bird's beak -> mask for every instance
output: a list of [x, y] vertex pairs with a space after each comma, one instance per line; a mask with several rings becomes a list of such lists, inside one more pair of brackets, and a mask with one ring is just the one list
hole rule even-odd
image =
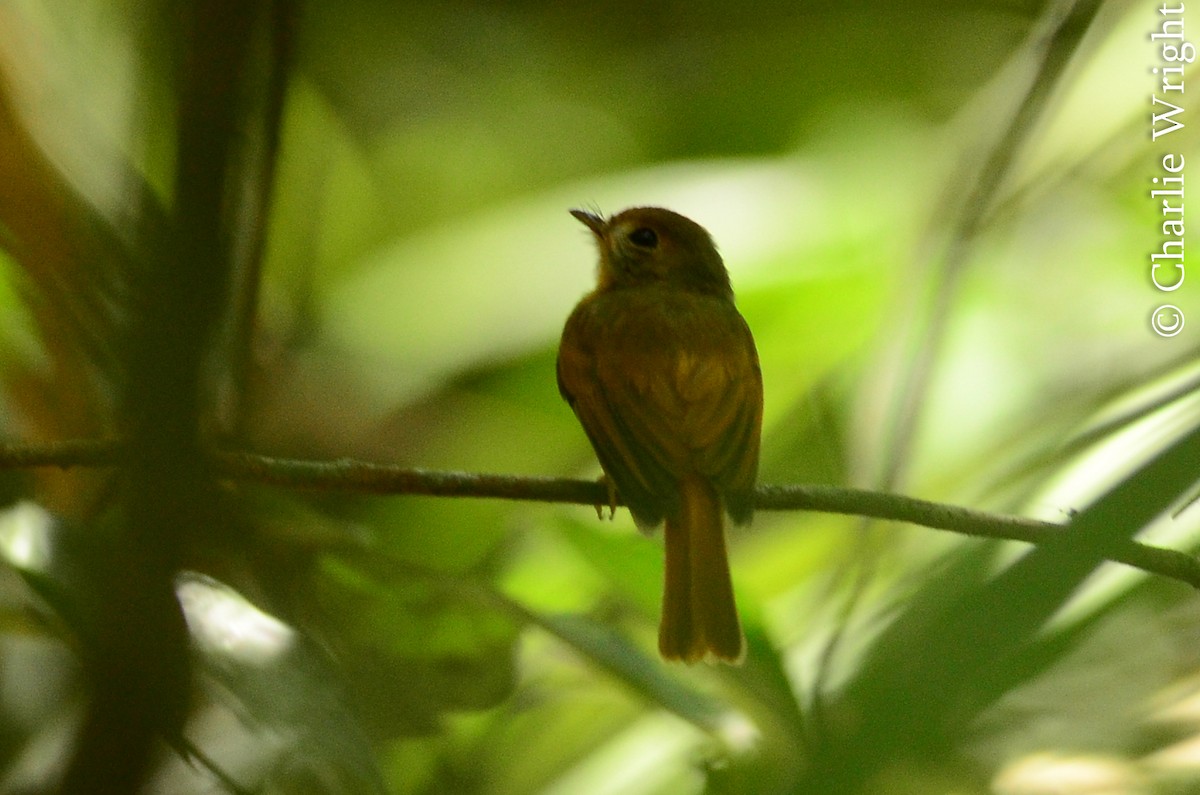
[[592, 213], [576, 209], [570, 210], [571, 215], [589, 228], [597, 237], [602, 238], [607, 225], [604, 219]]

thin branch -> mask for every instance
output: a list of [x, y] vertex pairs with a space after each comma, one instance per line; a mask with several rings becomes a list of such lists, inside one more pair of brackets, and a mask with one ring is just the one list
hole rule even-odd
[[[931, 263], [933, 294], [923, 297], [918, 312], [902, 303], [904, 316], [917, 319], [897, 324], [907, 330], [898, 337], [907, 347], [893, 351], [893, 356], [902, 352], [908, 364], [889, 402], [892, 408], [878, 459], [884, 463], [873, 484], [884, 492], [902, 487], [924, 415], [922, 410], [934, 381], [935, 372], [942, 355], [962, 281], [969, 268], [979, 236], [985, 230], [1014, 163], [1033, 131], [1075, 50], [1102, 4], [1096, 0], [1055, 0], [1036, 23], [1015, 57], [1031, 66], [1026, 84], [996, 135], [982, 150], [963, 160], [951, 192], [957, 206], [939, 207], [925, 246], [929, 247], [948, 214], [951, 218], [948, 243], [940, 259]], [[863, 549], [847, 559], [845, 574], [854, 578], [845, 598], [839, 627], [847, 627], [871, 577], [874, 555]], [[840, 628], [829, 637], [817, 666], [813, 691], [820, 693], [841, 644], [843, 632]], [[860, 525], [860, 545], [869, 537], [870, 521], [865, 515]], [[814, 706], [818, 721], [822, 707], [819, 700]], [[841, 587], [836, 580], [830, 589]]]
[[[209, 453], [210, 465], [216, 477], [284, 487], [369, 494], [485, 498], [585, 505], [608, 505], [608, 489], [598, 482], [573, 479], [435, 471], [344, 459], [325, 461], [283, 459], [244, 452], [217, 451]], [[977, 537], [1012, 540], [1039, 545], [1063, 538], [1070, 525], [1008, 515], [1000, 515], [894, 494], [822, 485], [760, 485], [757, 489], [756, 508], [766, 511], [808, 511], [832, 513], [905, 523]], [[0, 470], [39, 467], [109, 466], [119, 462], [123, 450], [117, 442], [79, 440], [35, 445], [0, 444]], [[1115, 545], [1107, 554], [1108, 559], [1200, 588], [1200, 558], [1184, 552], [1129, 541]]]
[[121, 446], [118, 442], [110, 440], [77, 439], [57, 442], [25, 443], [10, 443], [0, 442], [0, 470], [55, 467], [63, 470], [75, 467], [103, 467], [116, 465], [120, 462]]
[[[1016, 159], [1025, 146], [1078, 45], [1102, 3], [1057, 0], [1037, 22], [1016, 57], [1033, 65], [1025, 88], [997, 136], [981, 158], [977, 152], [963, 162], [951, 194], [964, 197], [949, 232], [949, 243], [935, 267], [933, 282], [937, 288], [924, 312], [924, 327], [915, 331], [916, 341], [909, 348], [911, 363], [893, 401], [892, 431], [883, 454], [885, 469], [876, 485], [884, 489], [894, 488], [901, 482], [921, 420], [921, 414], [946, 337], [962, 277], [969, 267], [978, 237], [987, 226]], [[934, 223], [940, 228], [948, 208], [940, 208]], [[911, 307], [904, 306], [903, 313], [911, 316]]]
[[240, 201], [238, 228], [242, 238], [234, 248], [233, 320], [228, 343], [232, 364], [227, 376], [231, 382], [230, 401], [221, 431], [234, 440], [240, 440], [244, 434], [246, 391], [250, 382], [252, 341], [257, 321], [268, 225], [279, 158], [283, 112], [294, 57], [298, 4], [295, 0], [271, 0], [267, 7], [269, 49], [261, 108], [250, 126], [255, 128], [243, 157], [245, 192]]

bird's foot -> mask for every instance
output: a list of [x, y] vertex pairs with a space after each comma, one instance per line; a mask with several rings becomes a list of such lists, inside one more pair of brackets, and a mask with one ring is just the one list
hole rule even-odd
[[604, 508], [608, 507], [608, 519], [613, 519], [619, 501], [618, 492], [615, 484], [606, 474], [599, 477], [597, 482], [606, 488], [608, 499], [607, 505], [600, 503], [595, 505], [598, 518], [604, 520]]

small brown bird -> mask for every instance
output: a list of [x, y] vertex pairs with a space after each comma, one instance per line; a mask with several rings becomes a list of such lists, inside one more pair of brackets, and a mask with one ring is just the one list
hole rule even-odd
[[597, 288], [582, 299], [565, 324], [557, 364], [559, 390], [581, 422], [606, 475], [628, 505], [640, 529], [647, 533], [665, 519], [666, 570], [658, 649], [664, 658], [688, 661], [715, 658], [736, 663], [744, 657], [745, 644], [733, 596], [723, 525], [726, 511], [739, 524], [751, 520], [759, 455], [763, 392], [759, 362], [751, 332], [736, 308], [726, 268], [707, 230], [686, 217], [662, 208], [630, 208], [608, 219], [576, 209], [570, 212], [595, 234], [600, 254]]

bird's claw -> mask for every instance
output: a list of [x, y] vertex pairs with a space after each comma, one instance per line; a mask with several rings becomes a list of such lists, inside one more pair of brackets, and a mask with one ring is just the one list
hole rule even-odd
[[[605, 487], [608, 499], [607, 504], [609, 511], [608, 517], [610, 520], [614, 518], [616, 509], [618, 506], [618, 494], [616, 486], [610, 478], [606, 475], [601, 475], [597, 482]], [[605, 503], [599, 503], [594, 506], [597, 514], [598, 519], [603, 520]]]

